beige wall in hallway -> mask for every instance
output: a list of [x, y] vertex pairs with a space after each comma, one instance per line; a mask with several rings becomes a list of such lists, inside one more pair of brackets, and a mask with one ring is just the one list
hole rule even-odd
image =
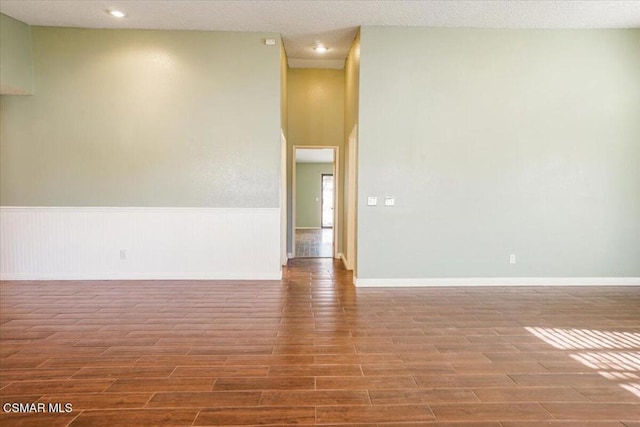
[[[288, 252], [291, 252], [293, 235], [292, 212], [292, 168], [294, 159], [293, 146], [336, 146], [340, 149], [337, 168], [340, 177], [344, 176], [343, 148], [344, 144], [344, 120], [345, 70], [323, 69], [307, 69], [289, 68], [288, 73], [287, 84], [288, 104], [288, 131], [287, 140], [289, 148], [288, 152], [287, 171], [288, 181], [287, 186], [289, 198], [288, 209], [288, 235], [287, 240]], [[341, 244], [343, 232], [344, 214], [342, 203], [338, 207], [338, 233], [336, 237], [338, 244], [338, 253], [342, 250]], [[343, 201], [343, 185], [337, 185], [338, 200]]]
[[[357, 140], [358, 136], [357, 127], [359, 120], [359, 89], [360, 67], [360, 34], [358, 31], [345, 62], [345, 115], [344, 128], [345, 148], [343, 157], [345, 168], [345, 188], [343, 202], [345, 213], [345, 218], [342, 236], [342, 244], [343, 252], [355, 275], [357, 274], [357, 169], [357, 142], [354, 147], [349, 147], [349, 138], [353, 136]], [[348, 238], [351, 233], [355, 236], [353, 242], [349, 245]], [[349, 171], [348, 165], [353, 165], [355, 171]], [[347, 186], [355, 186], [350, 193]], [[349, 176], [354, 182], [349, 184]], [[349, 201], [349, 193], [354, 200]], [[351, 226], [355, 230], [348, 230]], [[348, 218], [351, 217], [351, 224]], [[354, 212], [349, 212], [350, 208]], [[354, 159], [349, 158], [353, 155]]]

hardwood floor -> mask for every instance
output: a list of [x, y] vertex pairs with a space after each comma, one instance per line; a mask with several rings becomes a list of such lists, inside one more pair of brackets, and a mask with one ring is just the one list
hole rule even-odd
[[1, 361], [0, 394], [2, 403], [72, 403], [72, 413], [1, 413], [0, 422], [3, 426], [289, 425], [322, 425], [487, 426], [635, 426], [640, 426], [640, 289], [636, 287], [516, 287], [356, 289], [351, 284], [351, 275], [332, 259], [298, 259], [291, 263], [282, 282], [147, 281], [95, 282], [5, 282], [1, 284]]
[[333, 229], [329, 228], [323, 228], [321, 229], [295, 229], [295, 243], [296, 241], [295, 254], [296, 258], [333, 258]]

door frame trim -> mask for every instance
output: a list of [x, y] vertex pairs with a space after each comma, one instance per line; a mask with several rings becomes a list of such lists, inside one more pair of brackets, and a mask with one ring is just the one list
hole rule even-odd
[[[321, 229], [329, 228], [333, 228], [333, 225], [330, 227], [326, 227], [322, 224], [324, 224], [324, 185], [324, 176], [332, 176], [334, 184], [333, 182], [334, 187], [333, 191], [334, 195], [334, 202], [335, 200], [335, 193], [336, 189], [335, 184], [335, 176], [333, 173], [329, 174], [321, 173], [320, 194], [321, 194], [320, 201], [320, 217]], [[335, 205], [333, 208], [333, 223], [331, 224], [335, 224]]]
[[296, 151], [299, 149], [334, 149], [333, 169], [334, 183], [334, 215], [333, 238], [333, 258], [339, 258], [338, 247], [339, 224], [338, 220], [339, 202], [340, 175], [339, 172], [339, 146], [293, 145], [291, 158], [292, 164], [292, 210], [291, 223], [288, 228], [292, 231], [292, 249], [291, 258], [295, 258], [296, 248], [295, 238], [296, 220], [296, 205], [297, 201], [296, 196]]

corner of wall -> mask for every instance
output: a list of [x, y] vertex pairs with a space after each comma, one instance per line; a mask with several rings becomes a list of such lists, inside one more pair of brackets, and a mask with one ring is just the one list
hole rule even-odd
[[33, 95], [33, 51], [31, 28], [28, 24], [1, 13], [0, 14], [0, 95]]

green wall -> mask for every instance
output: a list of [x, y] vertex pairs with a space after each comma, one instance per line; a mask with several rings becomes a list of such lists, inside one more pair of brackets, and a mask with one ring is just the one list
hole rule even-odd
[[287, 82], [288, 72], [288, 66], [286, 52], [282, 43], [280, 49], [281, 53], [280, 54], [280, 102], [281, 124], [281, 129], [286, 139], [288, 132], [288, 105], [287, 107], [288, 98], [287, 100], [288, 94]]
[[32, 70], [32, 53], [31, 28], [26, 24], [0, 13], [0, 94], [24, 95], [33, 93]]
[[322, 174], [333, 174], [333, 163], [308, 163], [298, 162], [296, 165], [296, 227], [313, 228], [320, 228], [322, 224], [321, 221], [321, 186]]
[[[6, 206], [87, 206], [252, 207], [279, 207], [280, 172], [280, 40], [277, 34], [228, 32], [108, 30], [32, 27], [35, 96], [26, 97], [2, 97], [0, 104], [0, 202]], [[264, 46], [265, 37], [277, 38], [277, 46]]]
[[[361, 31], [359, 138], [358, 278], [519, 277], [640, 277], [640, 30], [512, 30], [363, 27]], [[365, 206], [369, 196], [395, 196], [395, 207]], [[509, 264], [509, 254], [517, 254], [517, 264]]]

